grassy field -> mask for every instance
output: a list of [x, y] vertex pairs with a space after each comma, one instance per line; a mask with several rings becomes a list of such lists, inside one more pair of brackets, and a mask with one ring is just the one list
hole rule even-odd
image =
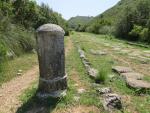
[[6, 61], [6, 62], [2, 64], [2, 72], [0, 74], [0, 85], [1, 87], [2, 83], [6, 82], [12, 79], [13, 78], [19, 76], [17, 75], [18, 71], [18, 70], [22, 70], [22, 73], [26, 72], [28, 70], [39, 63], [37, 63], [37, 58], [36, 54], [31, 54], [31, 53], [29, 54], [25, 54], [17, 58], [16, 58], [13, 60]]
[[[107, 86], [112, 88], [114, 93], [121, 94], [124, 111], [126, 113], [149, 113], [150, 109], [150, 97], [148, 93], [144, 95], [140, 96], [138, 95], [136, 90], [131, 89], [127, 87], [124, 81], [120, 78], [118, 74], [112, 72], [111, 67], [117, 65], [128, 66], [132, 68], [137, 72], [141, 73], [145, 75], [145, 80], [150, 80], [150, 66], [149, 53], [150, 49], [143, 48], [126, 44], [126, 42], [115, 39], [110, 36], [100, 35], [96, 35], [88, 33], [72, 33], [71, 37], [65, 37], [66, 55], [66, 70], [68, 74], [68, 87], [67, 96], [64, 97], [58, 100], [56, 100], [49, 98], [46, 102], [39, 100], [35, 97], [37, 86], [37, 82], [36, 82], [20, 96], [20, 99], [24, 104], [19, 108], [17, 113], [24, 113], [30, 111], [41, 110], [41, 113], [70, 113], [105, 113], [102, 104], [100, 97], [96, 92], [95, 88], [100, 87], [105, 87]], [[106, 82], [102, 84], [92, 85], [96, 82], [90, 78], [87, 74], [82, 63], [77, 51], [77, 46], [80, 46], [84, 51], [92, 66], [98, 70], [105, 69], [101, 73], [107, 74]], [[91, 54], [91, 50], [97, 50], [104, 51], [108, 54], [100, 56]], [[114, 76], [114, 79], [111, 79], [111, 76]], [[80, 90], [84, 90], [81, 94]]]

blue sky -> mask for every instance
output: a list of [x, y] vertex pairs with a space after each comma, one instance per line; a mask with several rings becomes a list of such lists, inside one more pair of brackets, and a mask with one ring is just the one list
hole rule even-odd
[[121, 1], [119, 0], [36, 0], [38, 4], [41, 4], [43, 2], [49, 5], [53, 10], [58, 12], [62, 14], [62, 15], [65, 19], [69, 19], [70, 18], [78, 15], [81, 16], [95, 16], [101, 13], [115, 5], [118, 1]]

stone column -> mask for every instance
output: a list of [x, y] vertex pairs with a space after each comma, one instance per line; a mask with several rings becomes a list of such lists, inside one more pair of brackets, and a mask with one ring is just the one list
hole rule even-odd
[[64, 40], [64, 36], [65, 32], [64, 31], [60, 26], [52, 24], [45, 24], [38, 28], [36, 34], [37, 48], [39, 64], [40, 74], [38, 92], [38, 97], [45, 97], [43, 98], [49, 97], [53, 97], [55, 98], [65, 95], [67, 87], [67, 77], [65, 73], [65, 65]]

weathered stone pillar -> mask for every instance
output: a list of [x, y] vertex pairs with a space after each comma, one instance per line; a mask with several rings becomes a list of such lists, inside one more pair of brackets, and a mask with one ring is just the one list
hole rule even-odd
[[52, 97], [56, 98], [61, 96], [65, 94], [67, 87], [67, 77], [65, 74], [65, 65], [64, 40], [64, 31], [60, 26], [52, 24], [45, 24], [37, 29], [36, 39], [37, 41], [37, 48], [39, 63], [40, 74], [38, 92], [38, 96], [41, 97]]

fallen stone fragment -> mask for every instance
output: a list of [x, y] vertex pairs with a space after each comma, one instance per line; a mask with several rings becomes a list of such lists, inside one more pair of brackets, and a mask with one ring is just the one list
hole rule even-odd
[[99, 94], [103, 95], [104, 94], [112, 93], [112, 92], [111, 88], [107, 87], [103, 88], [99, 88], [96, 90]]
[[98, 70], [97, 70], [93, 68], [89, 68], [88, 71], [88, 73], [91, 77], [96, 78], [97, 74], [98, 74]]
[[150, 83], [146, 81], [142, 80], [137, 80], [132, 78], [128, 78], [127, 80], [126, 78], [126, 84], [130, 87], [137, 89], [150, 89]]
[[22, 73], [22, 70], [18, 70], [19, 73]]
[[85, 57], [83, 50], [80, 54], [80, 58], [85, 58]]
[[121, 110], [122, 109], [122, 105], [121, 98], [119, 95], [110, 93], [111, 94], [105, 94], [104, 96], [104, 100], [103, 105], [105, 110], [112, 111], [112, 109], [116, 109]]
[[134, 72], [130, 72], [128, 73], [121, 73], [121, 75], [125, 80], [129, 78], [135, 79], [138, 80], [142, 80], [144, 76], [145, 75], [143, 75], [139, 73]]
[[18, 76], [21, 76], [23, 74], [21, 73], [17, 73]]
[[117, 66], [116, 66], [111, 69], [118, 73], [121, 74], [119, 73], [124, 73], [133, 72], [133, 70], [129, 67]]

